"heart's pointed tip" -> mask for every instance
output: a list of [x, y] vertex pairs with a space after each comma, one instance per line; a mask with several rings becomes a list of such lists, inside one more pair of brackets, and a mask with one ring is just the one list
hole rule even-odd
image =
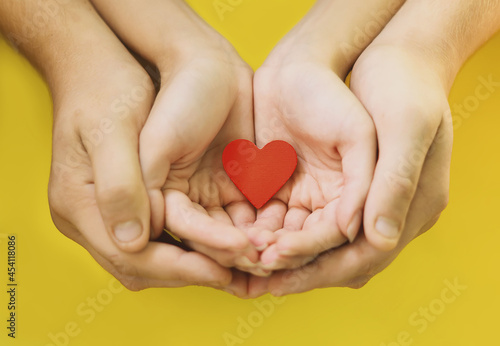
[[267, 202], [266, 200], [266, 202], [254, 203], [251, 204], [257, 209], [261, 209]]

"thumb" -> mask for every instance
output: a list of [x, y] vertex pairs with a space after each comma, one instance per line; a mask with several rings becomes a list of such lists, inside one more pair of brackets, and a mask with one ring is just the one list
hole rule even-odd
[[364, 212], [364, 231], [369, 242], [375, 247], [385, 251], [393, 250], [399, 242], [409, 208], [416, 192], [422, 168], [436, 131], [428, 131], [433, 127], [425, 126], [423, 119], [416, 123], [415, 118], [411, 121], [402, 117], [397, 118], [392, 116], [391, 123], [380, 124], [377, 128], [379, 144], [379, 157], [376, 167], [373, 181], [368, 194]]
[[[146, 122], [140, 134], [140, 158], [144, 180], [151, 203], [151, 221], [153, 238], [160, 236], [165, 226], [167, 217], [165, 213], [166, 207], [164, 199], [164, 193], [172, 165], [176, 166], [181, 171], [187, 172], [191, 170], [189, 166], [196, 161], [210, 144], [223, 125], [228, 116], [220, 116], [229, 113], [231, 105], [223, 102], [213, 102], [213, 97], [211, 89], [207, 89], [205, 83], [200, 83], [196, 70], [187, 69], [181, 71], [167, 79], [159, 92]], [[177, 179], [173, 179], [175, 186], [179, 186]], [[218, 89], [211, 83], [210, 88]]]
[[138, 151], [138, 130], [135, 125], [128, 124], [124, 121], [115, 120], [112, 130], [105, 133], [100, 133], [100, 141], [94, 140], [98, 137], [95, 131], [93, 135], [94, 141], [90, 141], [85, 132], [82, 133], [82, 139], [90, 156], [92, 163], [95, 186], [96, 199], [104, 224], [111, 237], [120, 249], [130, 252], [136, 252], [142, 250], [146, 245], [149, 239], [149, 223], [150, 215], [148, 198], [142, 177]]

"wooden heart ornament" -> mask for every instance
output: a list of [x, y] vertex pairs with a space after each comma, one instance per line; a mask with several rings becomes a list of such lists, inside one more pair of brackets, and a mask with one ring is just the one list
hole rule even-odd
[[228, 144], [224, 150], [222, 157], [224, 169], [230, 178], [237, 187], [256, 209], [260, 208], [286, 183], [293, 173], [297, 164], [297, 156], [293, 147], [285, 141], [278, 140], [270, 142], [261, 149], [257, 148], [252, 142], [244, 139], [237, 139]]

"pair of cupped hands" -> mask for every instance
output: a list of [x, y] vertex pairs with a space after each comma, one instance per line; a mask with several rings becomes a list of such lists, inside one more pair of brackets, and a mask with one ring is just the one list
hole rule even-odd
[[[49, 196], [53, 221], [63, 233], [87, 249], [97, 262], [133, 291], [151, 287], [210, 286], [243, 297], [255, 297], [267, 293], [281, 295], [334, 286], [360, 287], [387, 266], [411, 240], [433, 226], [447, 202], [452, 132], [445, 87], [425, 55], [408, 45], [384, 38], [384, 31], [357, 56], [333, 60], [330, 50], [316, 50], [307, 28], [307, 18], [281, 40], [255, 74], [227, 41], [185, 7], [186, 23], [173, 43], [157, 39], [155, 33], [142, 36], [140, 27], [128, 30], [129, 24], [110, 15], [112, 8], [96, 4], [107, 24], [94, 21], [97, 34], [86, 39], [89, 57], [80, 57], [83, 66], [64, 72], [68, 75], [52, 83], [54, 111], [53, 157]], [[291, 143], [298, 155], [297, 168], [291, 178], [265, 206], [256, 211], [227, 176], [222, 166], [222, 151], [234, 139], [247, 139], [262, 147], [274, 139]], [[162, 81], [156, 89], [150, 76], [115, 35], [157, 67]], [[180, 239], [191, 250], [164, 242], [165, 229]], [[349, 87], [344, 82], [352, 67]]]

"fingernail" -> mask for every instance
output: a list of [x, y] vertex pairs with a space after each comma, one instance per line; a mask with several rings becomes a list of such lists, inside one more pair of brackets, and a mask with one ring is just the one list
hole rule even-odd
[[385, 217], [378, 217], [377, 222], [376, 220], [375, 228], [377, 232], [386, 238], [393, 239], [398, 237], [399, 233], [399, 224], [392, 220]]
[[130, 221], [119, 224], [114, 228], [114, 233], [116, 238], [121, 242], [129, 242], [138, 238], [142, 233], [142, 228], [139, 222], [134, 220], [135, 221]]
[[359, 226], [362, 215], [361, 211], [358, 211], [353, 218], [347, 229], [347, 236], [350, 243], [354, 241], [359, 230]]

